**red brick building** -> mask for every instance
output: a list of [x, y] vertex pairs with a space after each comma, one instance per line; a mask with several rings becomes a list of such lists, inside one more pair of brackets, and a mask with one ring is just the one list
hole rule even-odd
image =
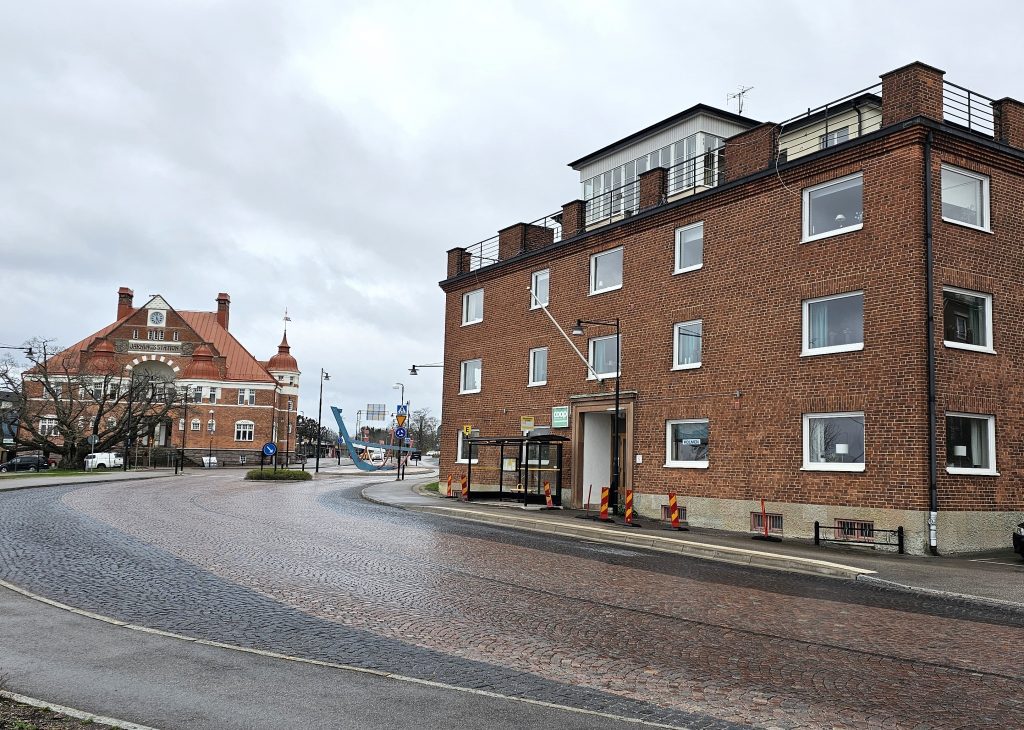
[[[77, 441], [91, 433], [100, 434], [97, 449], [124, 452], [125, 433], [118, 435], [117, 427], [131, 404], [126, 398], [127, 383], [146, 379], [167, 391], [159, 419], [148, 419], [132, 440], [131, 461], [162, 466], [183, 449], [187, 460], [197, 465], [211, 453], [221, 465], [258, 464], [261, 445], [275, 441], [281, 454], [294, 453], [300, 372], [285, 335], [276, 353], [266, 361], [257, 360], [229, 331], [230, 297], [225, 293], [217, 294], [215, 311], [175, 310], [161, 295], [152, 296], [143, 306], [135, 307], [132, 290], [122, 287], [118, 292], [116, 321], [46, 360], [49, 388], [38, 379], [38, 367], [25, 374], [26, 416], [42, 434], [53, 428], [73, 432]], [[95, 413], [102, 408], [103, 416], [95, 423]], [[142, 423], [142, 413], [133, 417]]]
[[[915, 63], [882, 75], [880, 83], [781, 123], [761, 123], [701, 104], [572, 163], [580, 173], [584, 196], [544, 219], [503, 229], [493, 239], [448, 251], [443, 409], [449, 435], [442, 444], [441, 475], [465, 473], [473, 455], [474, 482], [493, 481], [495, 465], [483, 449], [471, 455], [462, 427], [481, 438], [519, 435], [523, 415], [569, 439], [562, 474], [564, 504], [597, 503], [600, 487], [614, 484], [614, 390], [620, 383], [619, 496], [632, 489], [639, 515], [660, 518], [669, 492], [676, 492], [691, 524], [744, 532], [760, 525], [760, 500], [765, 499], [771, 529], [809, 538], [815, 521], [843, 535], [867, 539], [902, 525], [912, 551], [950, 552], [1007, 546], [1012, 526], [1024, 519], [1023, 415], [1020, 411], [1024, 349], [1024, 105], [1010, 98], [995, 101], [947, 82], [939, 69]], [[618, 373], [614, 326], [583, 325], [583, 337], [569, 334], [578, 319], [621, 324]], [[566, 340], [574, 341], [589, 364], [583, 363]]]

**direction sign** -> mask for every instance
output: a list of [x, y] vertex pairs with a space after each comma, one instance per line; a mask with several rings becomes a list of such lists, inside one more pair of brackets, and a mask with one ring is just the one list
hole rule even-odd
[[405, 439], [407, 435], [406, 429], [402, 427], [395, 428], [395, 437], [399, 439]]
[[275, 444], [271, 442], [266, 442], [262, 448], [262, 452], [265, 456], [270, 457], [274, 456], [277, 452], [277, 448]]

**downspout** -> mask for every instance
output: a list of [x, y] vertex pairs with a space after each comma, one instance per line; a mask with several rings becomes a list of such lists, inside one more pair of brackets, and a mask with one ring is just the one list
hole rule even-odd
[[937, 520], [938, 506], [937, 473], [936, 400], [936, 387], [934, 301], [932, 199], [932, 166], [931, 159], [933, 135], [929, 129], [924, 146], [924, 198], [925, 220], [927, 329], [928, 409], [929, 432], [928, 437], [929, 459], [929, 516], [928, 520], [929, 536], [929, 549], [932, 555], [938, 555], [937, 544]]

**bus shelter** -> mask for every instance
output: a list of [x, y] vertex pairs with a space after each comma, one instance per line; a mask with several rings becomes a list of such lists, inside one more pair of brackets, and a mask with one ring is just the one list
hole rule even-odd
[[546, 433], [537, 435], [497, 438], [471, 437], [466, 439], [470, 452], [467, 467], [468, 499], [492, 499], [514, 501], [522, 501], [524, 505], [545, 503], [544, 482], [548, 483], [554, 505], [561, 506], [563, 459], [564, 444], [570, 440], [566, 437]]

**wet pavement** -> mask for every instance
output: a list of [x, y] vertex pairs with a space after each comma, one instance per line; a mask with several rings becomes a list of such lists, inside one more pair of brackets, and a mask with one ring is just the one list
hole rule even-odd
[[0, 492], [0, 578], [52, 599], [115, 618], [192, 636], [297, 656], [399, 673], [407, 676], [684, 727], [1019, 727], [1024, 725], [1017, 646], [1024, 635], [1024, 613], [970, 602], [909, 594], [855, 581], [774, 572], [603, 544], [582, 539], [525, 533], [375, 505], [359, 498], [369, 479], [340, 476], [289, 484], [244, 483], [232, 474], [210, 473], [190, 477]]

